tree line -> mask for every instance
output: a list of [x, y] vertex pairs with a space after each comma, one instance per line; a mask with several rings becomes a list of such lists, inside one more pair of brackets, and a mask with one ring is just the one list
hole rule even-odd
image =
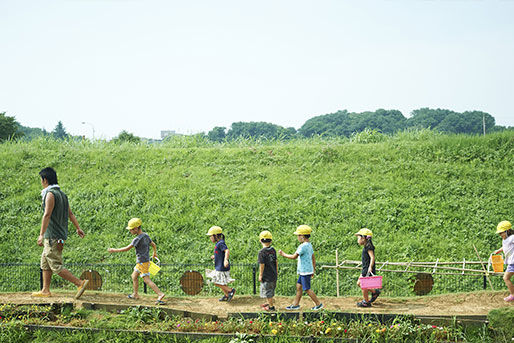
[[[344, 110], [314, 117], [308, 120], [297, 130], [292, 127], [283, 127], [275, 124], [264, 122], [233, 122], [230, 128], [217, 126], [207, 133], [198, 134], [216, 142], [229, 141], [241, 138], [257, 138], [286, 140], [294, 138], [307, 138], [315, 136], [340, 137], [349, 137], [353, 134], [361, 132], [367, 129], [376, 130], [385, 134], [392, 134], [409, 128], [435, 130], [446, 133], [465, 134], [479, 134], [507, 129], [506, 127], [496, 125], [494, 117], [488, 113], [480, 111], [466, 111], [461, 113], [446, 109], [438, 109], [422, 108], [412, 111], [411, 117], [407, 118], [398, 110], [391, 110], [379, 109], [373, 112], [369, 111], [357, 113]], [[66, 131], [60, 120], [52, 132], [48, 132], [44, 129], [24, 127], [17, 122], [14, 117], [7, 116], [4, 111], [0, 116], [0, 141], [19, 138], [31, 139], [38, 136], [51, 136], [57, 139], [65, 139], [71, 137]], [[113, 142], [138, 142], [142, 139], [124, 130], [117, 137], [113, 138]]]
[[479, 111], [468, 111], [461, 113], [445, 109], [438, 109], [422, 108], [413, 111], [410, 118], [405, 118], [400, 111], [379, 109], [373, 112], [369, 111], [359, 113], [349, 112], [345, 110], [314, 117], [308, 120], [297, 130], [291, 127], [287, 128], [266, 122], [237, 122], [232, 124], [230, 128], [222, 127], [216, 127], [208, 132], [207, 136], [210, 140], [217, 141], [232, 140], [240, 137], [251, 138], [282, 139], [301, 138], [308, 138], [313, 136], [348, 137], [355, 133], [361, 132], [367, 129], [376, 130], [385, 134], [392, 134], [409, 128], [437, 130], [445, 133], [466, 134], [482, 134], [484, 130], [489, 132], [502, 130], [506, 127], [495, 125], [495, 118], [488, 113]]

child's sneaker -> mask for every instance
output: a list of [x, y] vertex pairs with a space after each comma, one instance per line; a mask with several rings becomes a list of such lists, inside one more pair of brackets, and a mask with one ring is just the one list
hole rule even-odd
[[228, 293], [227, 300], [227, 301], [231, 301], [236, 291], [235, 287], [234, 289], [233, 287], [232, 290]]
[[275, 309], [276, 311], [275, 306], [271, 306], [270, 308], [269, 306], [265, 308], [267, 311], [275, 311]]
[[508, 297], [504, 298], [504, 301], [509, 302], [514, 301], [514, 295], [510, 294]]
[[372, 303], [377, 299], [381, 292], [379, 289], [376, 289], [374, 293], [372, 293], [372, 296], [369, 302]]
[[362, 301], [357, 303], [357, 307], [364, 307], [362, 308], [370, 307], [372, 306], [370, 302], [366, 302], [365, 300]]
[[224, 296], [219, 299], [220, 302], [225, 301], [229, 300], [228, 299], [228, 297], [224, 295]]
[[287, 310], [296, 310], [300, 309], [300, 306], [298, 305], [289, 305], [291, 306], [287, 306], [286, 309]]
[[311, 310], [316, 311], [321, 310], [319, 309], [323, 309], [323, 305], [321, 302], [320, 304], [311, 308]]

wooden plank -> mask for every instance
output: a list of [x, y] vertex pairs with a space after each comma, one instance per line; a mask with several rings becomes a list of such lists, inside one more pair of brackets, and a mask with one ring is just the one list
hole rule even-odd
[[386, 265], [388, 264], [388, 261], [387, 261], [382, 264], [382, 266], [377, 270], [379, 271]]
[[[339, 297], [340, 295], [339, 288], [340, 290], [339, 277], [339, 269], [336, 269], [336, 296]], [[336, 249], [335, 252], [335, 258], [336, 266], [340, 265], [339, 264], [338, 259], [338, 249]]]
[[437, 258], [437, 259], [434, 266], [432, 273], [434, 273], [436, 271], [437, 265], [439, 261], [439, 258]]

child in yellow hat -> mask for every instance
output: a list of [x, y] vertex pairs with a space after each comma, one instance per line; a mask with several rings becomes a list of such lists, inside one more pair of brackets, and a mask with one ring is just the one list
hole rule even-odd
[[300, 301], [304, 292], [306, 292], [314, 303], [316, 305], [310, 309], [316, 311], [323, 309], [323, 305], [311, 288], [311, 280], [314, 276], [315, 272], [315, 262], [314, 251], [312, 245], [309, 241], [312, 230], [308, 225], [299, 225], [294, 234], [298, 236], [298, 241], [301, 243], [294, 254], [287, 254], [280, 250], [279, 249], [279, 254], [284, 257], [290, 259], [298, 259], [297, 266], [297, 273], [299, 277], [296, 284], [296, 295], [293, 304], [286, 307], [286, 310], [300, 310]]
[[126, 228], [131, 234], [136, 236], [128, 246], [119, 249], [111, 248], [107, 249], [109, 253], [114, 253], [127, 251], [133, 248], [136, 250], [137, 263], [131, 276], [133, 283], [133, 293], [127, 296], [131, 299], [139, 299], [138, 290], [139, 284], [138, 277], [141, 277], [148, 286], [158, 294], [156, 304], [166, 304], [163, 300], [165, 295], [150, 278], [149, 266], [150, 262], [149, 253], [149, 247], [152, 246], [153, 250], [152, 258], [157, 258], [156, 245], [151, 239], [147, 233], [143, 232], [141, 228], [143, 222], [138, 218], [132, 218], [128, 223]]
[[507, 267], [503, 277], [505, 283], [508, 288], [510, 295], [503, 299], [507, 302], [511, 302], [514, 301], [514, 286], [511, 280], [510, 280], [514, 274], [514, 231], [510, 222], [508, 221], [501, 221], [497, 226], [496, 232], [501, 236], [502, 240], [502, 247], [494, 252], [494, 254], [498, 254], [502, 251], [505, 257], [504, 260]]
[[228, 286], [228, 284], [234, 281], [234, 279], [230, 277], [230, 267], [229, 258], [230, 252], [225, 242], [225, 237], [220, 226], [213, 226], [209, 229], [207, 234], [212, 242], [215, 244], [214, 253], [210, 258], [214, 260], [215, 266], [215, 270], [211, 271], [207, 274], [207, 277], [211, 278], [212, 282], [223, 291], [224, 295], [218, 301], [231, 301], [237, 289]]
[[[360, 288], [361, 282], [360, 278], [372, 275], [376, 275], [375, 264], [375, 254], [374, 252], [375, 248], [372, 242], [372, 238], [373, 234], [372, 231], [366, 228], [363, 228], [355, 234], [358, 244], [363, 246], [362, 255], [362, 270], [358, 280], [357, 284]], [[380, 290], [378, 289], [371, 290], [367, 289], [362, 289], [363, 299], [362, 301], [357, 303], [357, 307], [371, 307], [372, 302], [374, 302], [380, 294]], [[369, 290], [372, 294], [371, 300], [369, 297]]]
[[260, 233], [259, 237], [262, 247], [258, 254], [259, 271], [260, 293], [261, 298], [266, 298], [268, 302], [260, 306], [268, 311], [274, 311], [275, 309], [273, 296], [274, 297], [278, 273], [278, 262], [275, 249], [271, 246], [272, 242], [272, 235], [270, 231], [265, 230]]

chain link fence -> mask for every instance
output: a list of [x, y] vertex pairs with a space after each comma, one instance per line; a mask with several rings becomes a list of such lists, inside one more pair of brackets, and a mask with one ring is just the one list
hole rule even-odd
[[[79, 277], [85, 273], [99, 277], [95, 282], [98, 286], [99, 291], [122, 293], [130, 293], [132, 289], [131, 274], [135, 264], [117, 264], [75, 263], [65, 265], [73, 274]], [[192, 271], [199, 272], [203, 277], [203, 287], [199, 295], [203, 296], [220, 295], [220, 290], [205, 279], [205, 269], [214, 269], [211, 263], [203, 264], [162, 264], [160, 272], [151, 278], [161, 290], [170, 295], [178, 296], [187, 295], [182, 288], [180, 281], [185, 272]], [[40, 289], [42, 280], [39, 264], [35, 263], [1, 263], [0, 292], [21, 292], [34, 291]], [[440, 294], [458, 292], [466, 292], [490, 289], [490, 285], [485, 276], [453, 275], [444, 275], [428, 274], [431, 283], [427, 294]], [[241, 295], [259, 294], [258, 264], [231, 264], [231, 276], [236, 280], [231, 285], [237, 289], [237, 293]], [[390, 272], [383, 272], [383, 294], [389, 296], [415, 296], [414, 288], [419, 279], [416, 274], [406, 274]], [[320, 296], [337, 296], [336, 269], [319, 269], [312, 281], [312, 289]], [[276, 291], [276, 295], [291, 296], [296, 293], [296, 263], [280, 263], [279, 268], [279, 274]], [[361, 293], [356, 283], [360, 272], [356, 270], [339, 270], [339, 296], [357, 296]], [[52, 290], [75, 290], [74, 285], [54, 275], [51, 284]], [[501, 276], [497, 274], [488, 276], [495, 290], [505, 289], [505, 285]], [[144, 283], [140, 281], [141, 293], [145, 289]]]

